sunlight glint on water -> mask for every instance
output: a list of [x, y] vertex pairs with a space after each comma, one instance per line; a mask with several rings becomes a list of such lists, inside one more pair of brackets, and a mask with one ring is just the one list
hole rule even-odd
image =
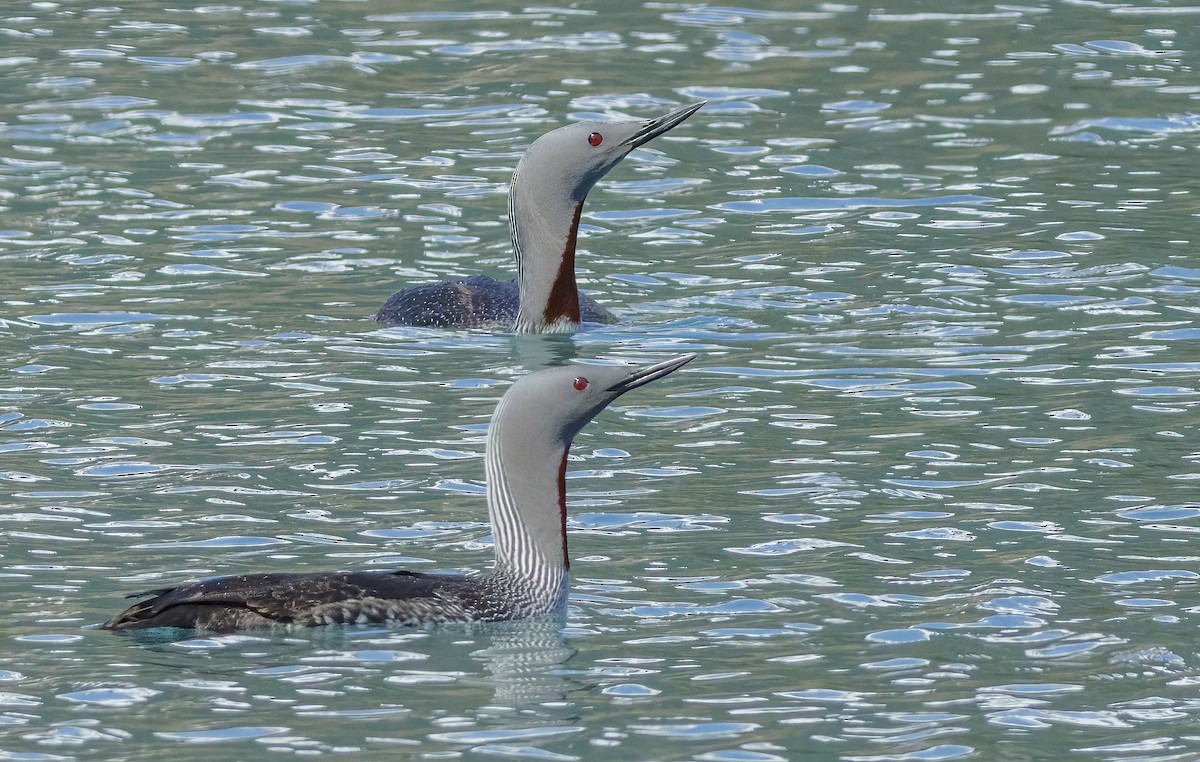
[[[772, 5], [760, 10], [665, 3], [565, 9], [496, 4], [482, 12], [367, 2], [195, 6], [24, 4], [5, 13], [0, 166], [0, 432], [0, 583], [10, 610], [0, 623], [0, 759], [224, 759], [336, 754], [365, 759], [479, 755], [542, 759], [895, 760], [979, 758], [1187, 759], [1196, 755], [1197, 444], [1199, 267], [1193, 248], [1198, 33], [1183, 6]], [[125, 605], [122, 595], [208, 575], [290, 569], [483, 570], [491, 560], [482, 469], [483, 436], [493, 404], [517, 375], [562, 360], [650, 361], [692, 350], [702, 355], [684, 371], [624, 398], [583, 431], [569, 465], [574, 590], [567, 621], [417, 630], [370, 628], [164, 639], [119, 637], [93, 628]], [[580, 284], [623, 322], [551, 338], [376, 326], [368, 318], [396, 286], [446, 277], [510, 274], [505, 190], [519, 153], [539, 134], [576, 118], [650, 117], [699, 98], [710, 104], [678, 129], [633, 154], [591, 192], [580, 231]]]

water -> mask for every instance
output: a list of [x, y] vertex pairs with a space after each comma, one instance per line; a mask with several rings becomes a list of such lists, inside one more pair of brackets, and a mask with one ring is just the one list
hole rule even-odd
[[[137, 0], [116, 7], [27, 2], [4, 12], [0, 245], [1, 594], [0, 760], [344, 758], [456, 758], [709, 760], [1190, 759], [1200, 755], [1196, 732], [1197, 448], [1199, 266], [1193, 250], [1199, 47], [1194, 8], [1179, 3], [988, 6], [962, 2], [738, 8], [666, 3], [452, 12], [370, 2], [165, 6]], [[482, 437], [495, 400], [519, 373], [564, 358], [650, 361], [686, 351], [702, 355], [683, 372], [624, 397], [579, 436], [570, 465], [573, 596], [565, 629], [546, 623], [414, 631], [367, 628], [152, 642], [94, 630], [134, 592], [211, 574], [344, 568], [484, 569], [490, 558], [482, 485]], [[520, 150], [543, 131], [582, 117], [649, 117], [702, 97], [711, 103], [684, 125], [630, 157], [591, 193], [580, 243], [583, 286], [624, 322], [551, 339], [378, 327], [367, 319], [394, 287], [417, 280], [510, 270], [503, 193]]]

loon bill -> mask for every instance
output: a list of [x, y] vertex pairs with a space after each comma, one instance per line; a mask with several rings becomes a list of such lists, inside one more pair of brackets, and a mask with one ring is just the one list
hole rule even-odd
[[566, 601], [569, 579], [569, 561], [567, 549], [565, 476], [570, 445], [583, 426], [620, 395], [676, 371], [697, 355], [688, 354], [641, 368], [576, 364], [546, 369], [520, 378], [500, 399], [488, 428], [485, 451], [488, 510], [496, 560], [492, 571], [471, 575], [373, 571], [247, 574], [214, 578], [132, 595], [143, 599], [103, 624], [104, 629], [129, 630], [159, 627], [191, 628], [222, 632], [287, 625], [298, 626], [380, 623], [414, 624], [527, 618], [557, 611]]
[[516, 281], [498, 281], [482, 276], [410, 287], [393, 294], [374, 317], [379, 323], [452, 328], [511, 328], [519, 332], [571, 331], [581, 322], [616, 323], [616, 318], [593, 300], [579, 294], [575, 274], [576, 239], [583, 205], [592, 186], [634, 149], [679, 125], [707, 103], [701, 100], [650, 120], [608, 122], [584, 121], [556, 129], [536, 139], [520, 159], [509, 187], [509, 225], [517, 271]]

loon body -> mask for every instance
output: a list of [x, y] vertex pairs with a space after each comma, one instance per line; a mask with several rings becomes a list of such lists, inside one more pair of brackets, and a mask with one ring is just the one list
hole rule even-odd
[[585, 198], [595, 183], [636, 148], [680, 124], [705, 104], [699, 101], [652, 120], [613, 122], [584, 121], [556, 129], [538, 138], [522, 156], [512, 178], [509, 194], [509, 226], [517, 269], [517, 280], [503, 282], [480, 276], [408, 288], [392, 294], [374, 318], [380, 323], [438, 327], [479, 328], [509, 328], [524, 333], [574, 329], [581, 321], [613, 323], [617, 319], [590, 298], [579, 295], [575, 275], [575, 256], [579, 222]]
[[499, 401], [488, 430], [485, 457], [488, 511], [496, 558], [492, 571], [475, 575], [429, 574], [404, 571], [357, 571], [248, 574], [213, 578], [129, 596], [143, 599], [102, 625], [107, 630], [130, 630], [157, 627], [192, 628], [218, 632], [274, 627], [380, 623], [415, 624], [459, 621], [519, 619], [551, 613], [565, 604], [569, 581], [569, 559], [567, 551], [565, 475], [570, 444], [580, 429], [607, 405], [625, 392], [674, 372], [696, 356], [686, 355], [638, 369], [615, 366], [573, 365], [552, 368], [521, 377]]
[[[375, 317], [379, 323], [438, 327], [506, 329], [514, 326], [521, 302], [517, 280], [497, 281], [487, 276], [475, 275], [467, 278], [415, 286], [393, 294]], [[613, 323], [617, 320], [610, 312], [586, 295], [578, 294], [578, 319], [574, 321], [560, 317], [546, 323], [543, 330], [549, 331], [560, 327], [568, 330], [580, 322]]]

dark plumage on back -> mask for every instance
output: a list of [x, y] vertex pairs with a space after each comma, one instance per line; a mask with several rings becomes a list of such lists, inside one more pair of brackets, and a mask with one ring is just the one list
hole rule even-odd
[[470, 577], [399, 572], [270, 573], [220, 577], [133, 595], [129, 597], [154, 596], [134, 605], [106, 623], [104, 628], [118, 630], [158, 627], [196, 628], [217, 631], [264, 628], [276, 625], [307, 626], [392, 621], [400, 623], [463, 621], [480, 618], [497, 618], [484, 596], [485, 588]]
[[[513, 325], [517, 316], [520, 302], [517, 281], [497, 281], [489, 277], [476, 275], [463, 279], [416, 286], [392, 294], [374, 318], [381, 323], [444, 328], [448, 327], [505, 329]], [[582, 322], [615, 323], [617, 319], [606, 309], [587, 296], [580, 294], [578, 298]]]

